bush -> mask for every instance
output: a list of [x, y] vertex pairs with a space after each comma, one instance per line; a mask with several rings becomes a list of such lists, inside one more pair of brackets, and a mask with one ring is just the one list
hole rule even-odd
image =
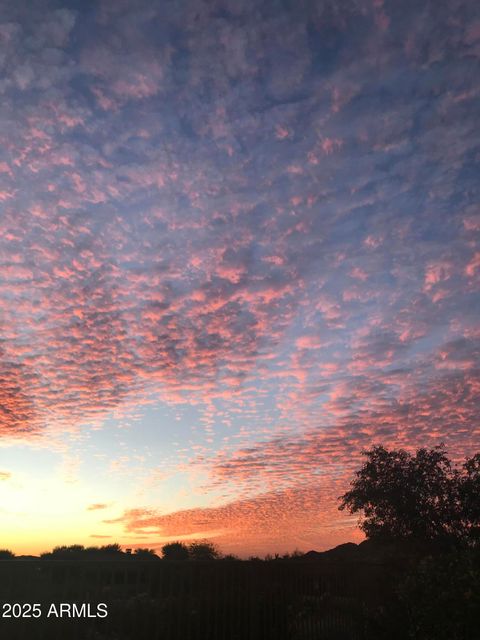
[[195, 560], [213, 560], [218, 559], [219, 555], [220, 555], [218, 550], [213, 543], [206, 541], [197, 541], [191, 543], [188, 548], [189, 554], [190, 559]]
[[163, 559], [165, 560], [180, 561], [184, 561], [188, 560], [189, 556], [189, 552], [187, 547], [184, 543], [180, 542], [172, 542], [164, 545], [161, 550]]
[[420, 640], [473, 640], [477, 635], [480, 622], [480, 553], [478, 549], [465, 551], [461, 553], [449, 554], [426, 558], [420, 562], [417, 568], [409, 573], [401, 582], [398, 589], [399, 601], [408, 622], [408, 637]]

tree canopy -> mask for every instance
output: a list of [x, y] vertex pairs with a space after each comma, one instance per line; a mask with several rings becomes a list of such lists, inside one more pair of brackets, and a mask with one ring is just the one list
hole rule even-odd
[[356, 473], [349, 491], [340, 497], [341, 503], [339, 508], [361, 514], [360, 527], [368, 538], [390, 540], [414, 540], [424, 542], [437, 542], [473, 544], [479, 541], [480, 521], [480, 454], [475, 455], [458, 468], [454, 466], [447, 456], [444, 445], [440, 445], [431, 449], [421, 448], [413, 455], [401, 449], [389, 451], [382, 446], [375, 446], [363, 453], [367, 460]]
[[159, 559], [157, 555], [156, 554], [154, 549], [146, 548], [136, 548], [134, 552], [135, 557], [141, 559]]
[[164, 545], [161, 550], [163, 559], [168, 560], [181, 561], [189, 559], [189, 555], [188, 548], [184, 543], [180, 542], [172, 542]]
[[220, 554], [218, 550], [212, 542], [206, 541], [197, 541], [191, 543], [188, 548], [189, 553], [189, 557], [193, 560], [213, 560], [218, 559]]
[[65, 560], [88, 559], [111, 559], [120, 558], [125, 555], [122, 551], [121, 547], [117, 542], [99, 547], [94, 546], [86, 547], [80, 544], [57, 546], [52, 551], [43, 553], [39, 556], [43, 559], [61, 559]]
[[188, 545], [182, 542], [172, 542], [167, 544], [162, 547], [162, 555], [164, 560], [214, 560], [220, 558], [220, 553], [214, 544], [205, 540], [203, 541], [194, 541]]

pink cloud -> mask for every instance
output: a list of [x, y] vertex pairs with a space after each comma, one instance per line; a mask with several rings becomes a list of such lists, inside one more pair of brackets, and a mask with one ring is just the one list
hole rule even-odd
[[475, 276], [476, 272], [480, 267], [480, 252], [476, 252], [471, 260], [468, 264], [465, 269], [465, 273], [466, 275], [471, 277]]
[[[179, 511], [163, 515], [154, 510], [140, 508], [128, 510], [120, 517], [105, 523], [124, 523], [125, 533], [138, 536], [147, 534], [152, 542], [161, 537], [165, 539], [184, 539], [209, 538], [217, 544], [224, 553], [237, 553], [244, 556], [254, 553], [260, 554], [292, 551], [296, 548], [306, 551], [312, 548], [321, 549], [330, 548], [338, 538], [345, 540], [357, 538], [354, 519], [348, 518], [331, 527], [332, 512], [336, 515], [336, 506], [320, 487], [313, 486], [306, 490], [295, 487], [282, 491], [276, 491], [260, 495], [254, 498], [233, 501], [220, 506]], [[165, 543], [149, 542], [159, 549]]]

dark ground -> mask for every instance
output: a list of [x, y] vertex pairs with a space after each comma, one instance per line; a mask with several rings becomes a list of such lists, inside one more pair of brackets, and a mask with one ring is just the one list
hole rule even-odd
[[[478, 565], [473, 581], [467, 569], [461, 568], [461, 579], [466, 579], [468, 584], [455, 588], [455, 596], [448, 595], [440, 610], [448, 612], [448, 608], [467, 605], [460, 624], [449, 630], [443, 622], [436, 633], [430, 622], [419, 619], [409, 593], [418, 603], [424, 598], [433, 606], [432, 621], [437, 621], [435, 587], [415, 575], [406, 599], [401, 594], [408, 572], [403, 562], [387, 563], [337, 561], [314, 559], [258, 561], [171, 562], [133, 559], [105, 561], [28, 560], [0, 561], [0, 602], [5, 613], [4, 603], [39, 603], [42, 615], [37, 619], [21, 617], [0, 618], [0, 638], [7, 640], [359, 640], [422, 638], [436, 640], [476, 640], [476, 620], [480, 621], [480, 593], [473, 592], [478, 581]], [[95, 617], [67, 618], [47, 617], [50, 604], [73, 603], [90, 603], [90, 615], [97, 613], [97, 604], [106, 603], [109, 615], [103, 619]], [[29, 607], [15, 606], [13, 614], [24, 614]], [[421, 605], [420, 618], [428, 607]]]

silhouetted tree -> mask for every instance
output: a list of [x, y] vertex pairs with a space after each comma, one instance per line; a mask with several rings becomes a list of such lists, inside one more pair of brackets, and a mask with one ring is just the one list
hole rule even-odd
[[8, 560], [13, 559], [15, 558], [15, 554], [10, 550], [6, 549], [0, 549], [0, 560]]
[[81, 558], [85, 553], [85, 547], [82, 545], [63, 545], [57, 546], [51, 551], [40, 554], [40, 558], [45, 559], [74, 559]]
[[463, 466], [463, 474], [460, 478], [460, 502], [462, 506], [462, 510], [463, 524], [469, 538], [474, 544], [480, 544], [480, 453], [478, 453], [471, 458], [467, 460]]
[[84, 560], [121, 558], [126, 556], [122, 551], [121, 547], [117, 542], [99, 547], [93, 546], [85, 548], [83, 545], [56, 546], [51, 552], [45, 552], [40, 555], [41, 560], [42, 559]]
[[206, 541], [195, 541], [188, 546], [188, 550], [190, 559], [195, 560], [213, 560], [218, 559], [219, 555], [220, 555], [218, 550], [212, 542]]
[[184, 543], [180, 542], [172, 542], [164, 545], [161, 550], [163, 559], [166, 560], [184, 561], [189, 559], [189, 552], [188, 548]]
[[154, 550], [155, 549], [141, 548], [137, 548], [134, 553], [135, 557], [139, 559], [159, 559]]
[[99, 551], [103, 554], [108, 555], [116, 555], [123, 554], [123, 552], [120, 544], [116, 543], [113, 543], [105, 545], [99, 547]]
[[350, 490], [340, 497], [340, 509], [346, 509], [352, 513], [362, 512], [360, 527], [368, 538], [390, 540], [410, 540], [424, 542], [471, 542], [478, 532], [479, 512], [480, 455], [478, 454], [466, 462], [461, 469], [454, 468], [446, 455], [444, 445], [430, 449], [420, 448], [414, 456], [403, 450], [389, 451], [382, 446], [375, 446], [362, 454], [368, 458], [361, 469], [357, 471]]

